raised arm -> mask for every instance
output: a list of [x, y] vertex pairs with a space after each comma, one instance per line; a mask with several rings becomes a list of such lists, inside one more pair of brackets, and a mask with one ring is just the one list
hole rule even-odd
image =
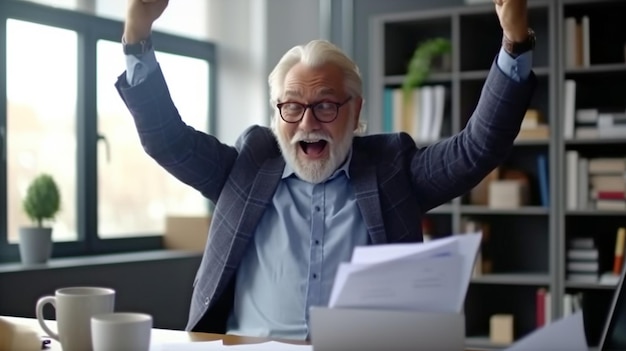
[[459, 133], [447, 139], [418, 151], [412, 160], [411, 169], [421, 203], [422, 211], [426, 211], [467, 192], [497, 166], [503, 162], [509, 154], [519, 130], [524, 115], [530, 103], [536, 82], [536, 78], [530, 70], [531, 51], [535, 42], [528, 27], [526, 0], [494, 0], [496, 10], [503, 32], [503, 46], [494, 62], [484, 85], [477, 105], [465, 128]]
[[[193, 129], [182, 120], [171, 98], [168, 87], [158, 64], [152, 47], [146, 47], [142, 53], [134, 54], [126, 50], [127, 71], [119, 76], [115, 86], [132, 116], [143, 147], [147, 154], [166, 170], [182, 182], [191, 186], [199, 191], [206, 197], [216, 202], [238, 154], [234, 147], [223, 144], [215, 137]], [[141, 50], [143, 43], [150, 38], [153, 23], [163, 12], [168, 5], [168, 0], [128, 0], [128, 4], [123, 39], [124, 45], [138, 45]]]

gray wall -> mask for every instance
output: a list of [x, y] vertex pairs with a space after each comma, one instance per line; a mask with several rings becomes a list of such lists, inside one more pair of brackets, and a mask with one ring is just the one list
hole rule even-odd
[[232, 144], [245, 128], [253, 124], [269, 125], [270, 110], [267, 77], [271, 70], [283, 54], [292, 46], [305, 43], [320, 36], [319, 16], [320, 8], [318, 0], [222, 0], [209, 2], [209, 35], [218, 45], [217, 58], [219, 67], [217, 74], [218, 87], [217, 96], [217, 135], [223, 143]]

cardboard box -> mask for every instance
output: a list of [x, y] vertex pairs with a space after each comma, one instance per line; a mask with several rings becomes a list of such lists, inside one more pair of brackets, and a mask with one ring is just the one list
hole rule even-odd
[[509, 314], [496, 314], [491, 316], [490, 321], [490, 340], [492, 343], [503, 344], [508, 344], [512, 343], [514, 339], [513, 324], [513, 316]]
[[516, 209], [527, 204], [527, 194], [528, 192], [524, 183], [518, 180], [499, 180], [490, 182], [489, 187], [489, 208]]
[[195, 252], [203, 252], [206, 242], [210, 225], [211, 216], [168, 216], [166, 219], [166, 226], [164, 238], [164, 245], [166, 249], [177, 250], [181, 250]]
[[500, 168], [496, 168], [488, 174], [484, 179], [471, 190], [469, 196], [471, 205], [480, 205], [484, 206], [488, 205], [489, 199], [489, 187], [490, 183], [499, 179], [500, 175]]

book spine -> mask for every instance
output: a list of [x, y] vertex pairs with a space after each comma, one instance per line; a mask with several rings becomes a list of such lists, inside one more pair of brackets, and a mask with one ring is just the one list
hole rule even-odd
[[536, 327], [539, 328], [546, 324], [545, 316], [546, 318], [546, 298], [547, 290], [544, 288], [539, 288], [536, 292]]
[[618, 229], [615, 247], [615, 251], [613, 271], [614, 275], [620, 275], [623, 263], [624, 248], [624, 244], [626, 233], [626, 228], [622, 227]]

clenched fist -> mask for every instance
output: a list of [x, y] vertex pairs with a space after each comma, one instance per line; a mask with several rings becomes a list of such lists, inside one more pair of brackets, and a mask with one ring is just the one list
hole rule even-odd
[[168, 0], [128, 0], [126, 17], [124, 31], [124, 38], [127, 43], [135, 43], [148, 37], [151, 31], [153, 22], [163, 13], [168, 4]]
[[516, 42], [521, 42], [525, 40], [528, 34], [527, 4], [527, 0], [494, 0], [496, 10], [504, 35], [510, 40]]

